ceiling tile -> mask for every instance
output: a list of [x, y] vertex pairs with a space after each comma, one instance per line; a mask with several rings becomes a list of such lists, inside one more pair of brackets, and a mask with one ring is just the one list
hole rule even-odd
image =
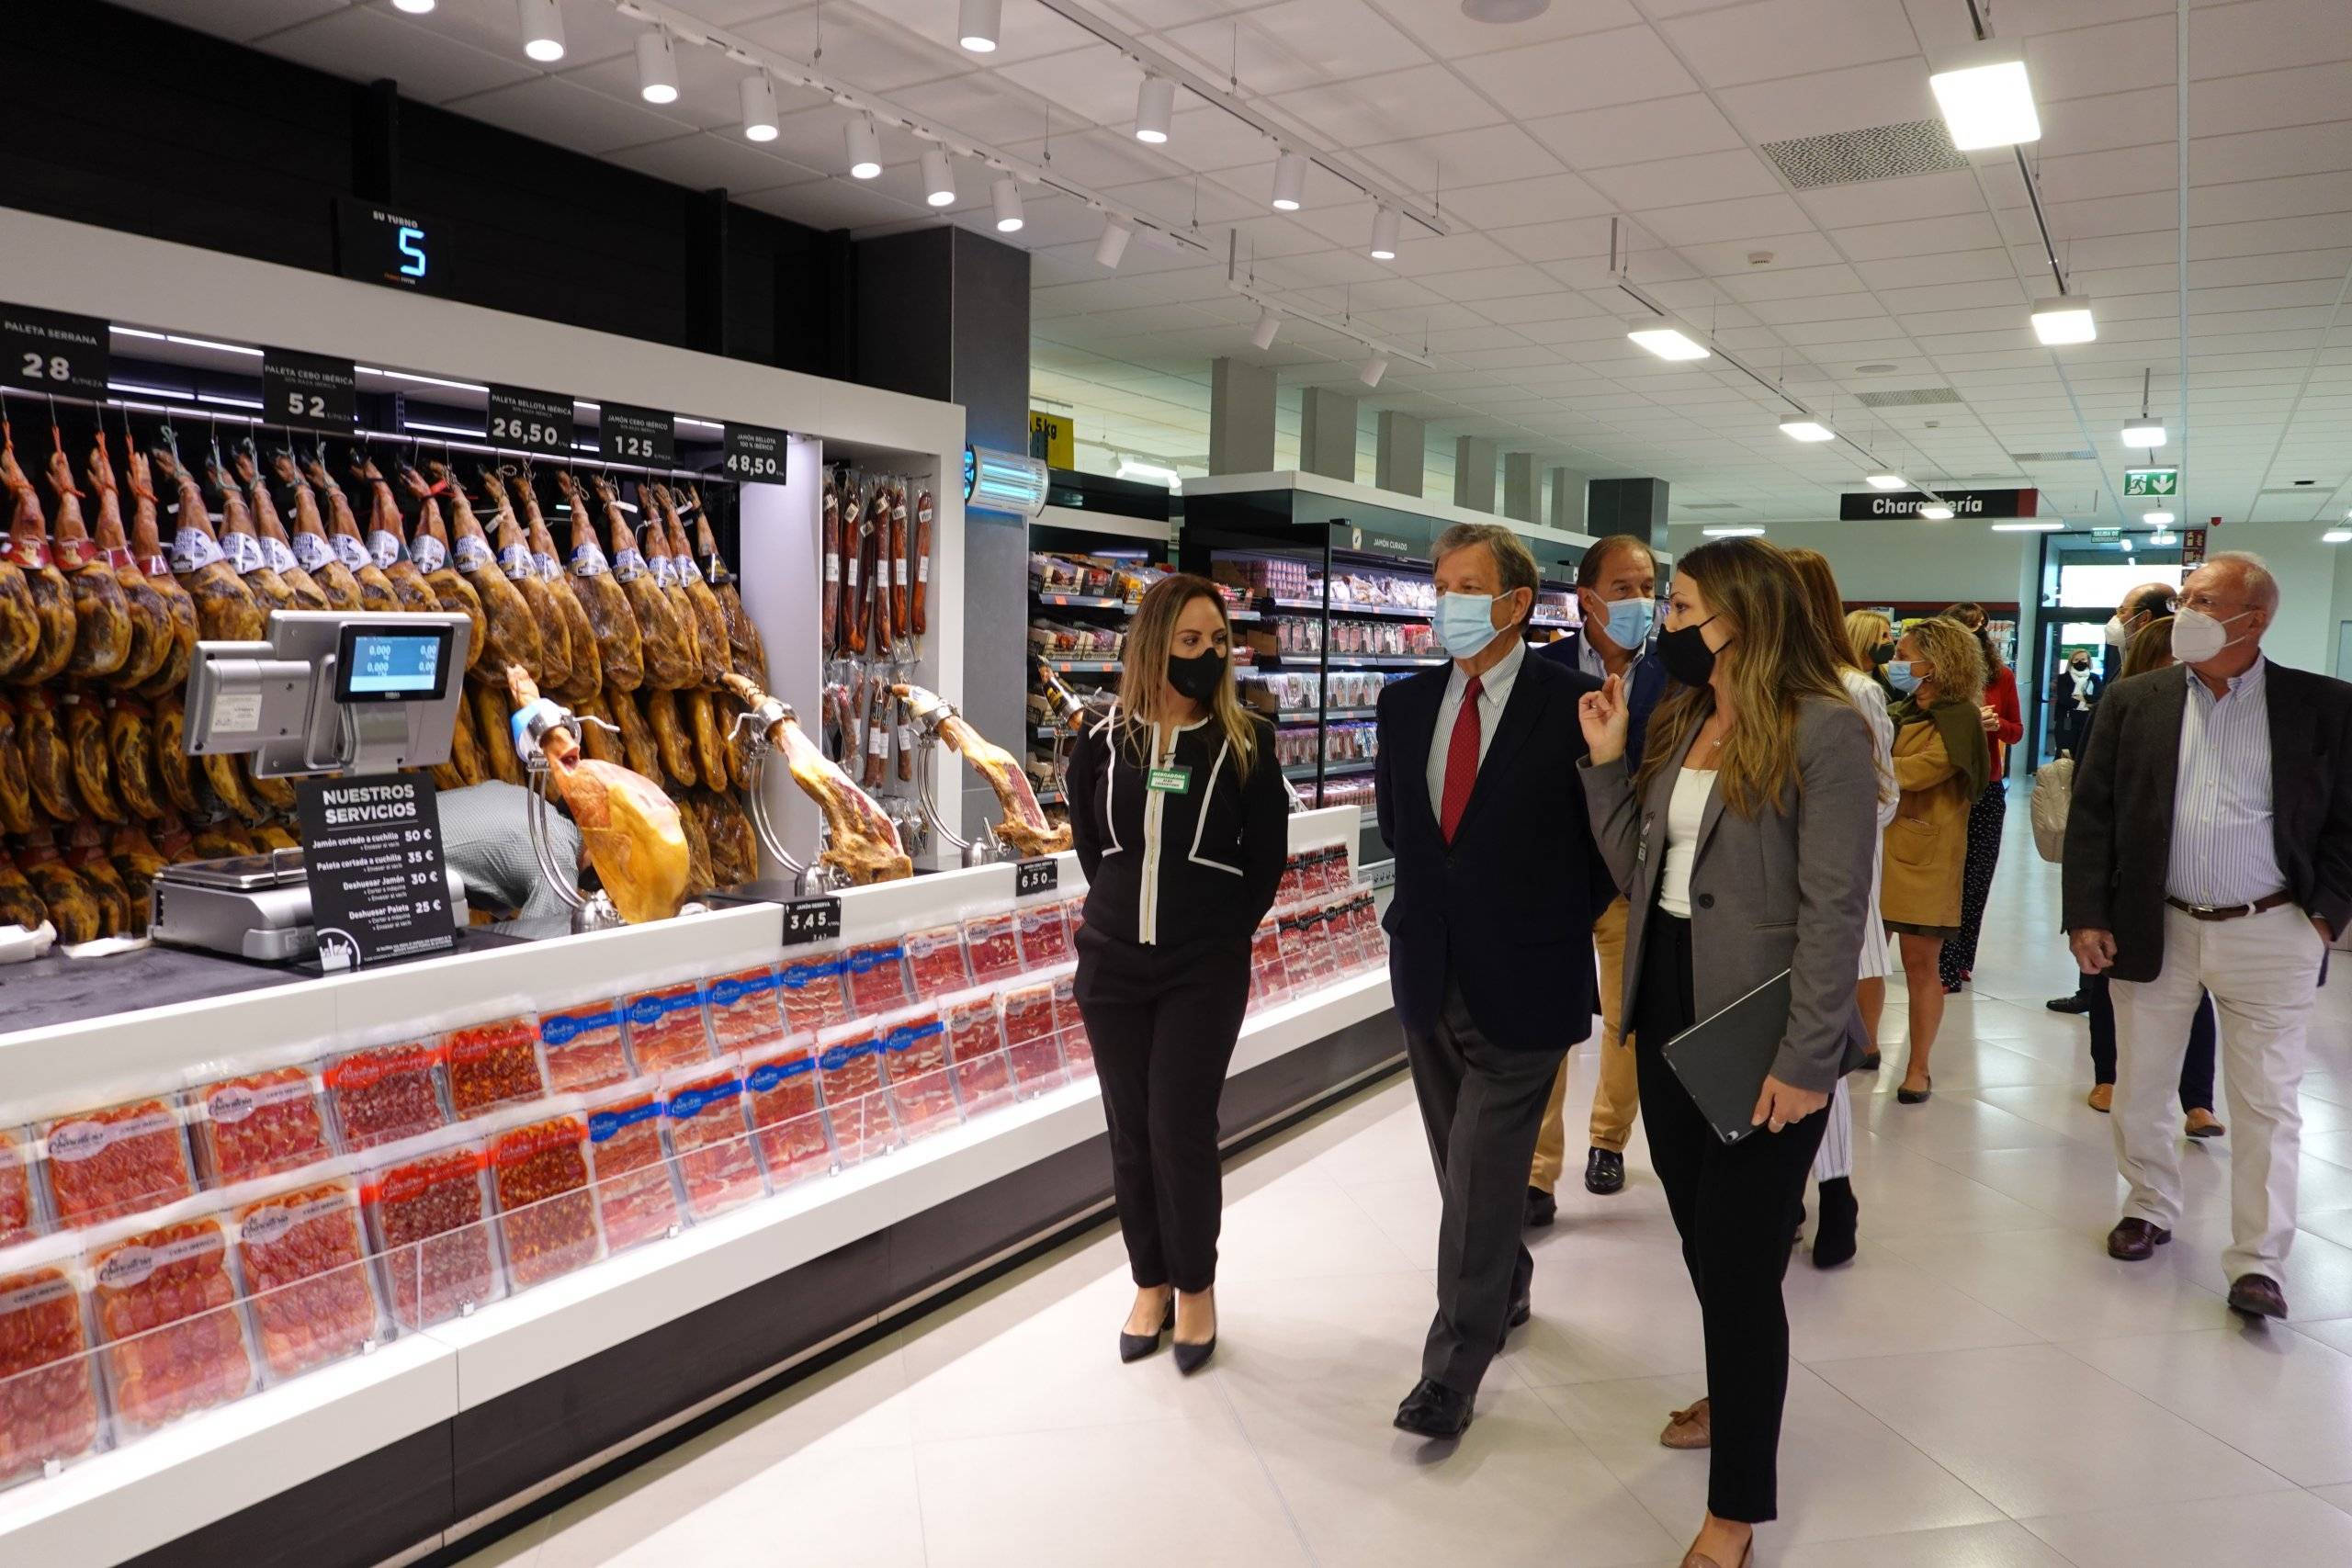
[[1629, 211], [1779, 193], [1782, 189], [1780, 180], [1759, 154], [1741, 149], [1627, 164], [1594, 172], [1589, 175], [1592, 186]]
[[2098, 96], [2128, 89], [2175, 84], [2177, 45], [2175, 17], [2167, 14], [2039, 36], [2025, 40], [2026, 64], [2037, 102], [2052, 102], [2078, 96]]
[[[837, 4], [821, 7], [808, 6], [787, 13], [737, 23], [733, 29], [751, 41], [800, 61], [809, 61], [816, 50], [821, 8], [823, 68], [827, 73], [876, 93], [890, 93], [910, 85], [978, 70], [977, 58], [947, 43], [929, 40], [883, 17]], [[508, 27], [512, 27], [512, 6], [507, 5]]]
[[1611, 107], [1545, 116], [1523, 121], [1526, 129], [1559, 153], [1572, 167], [1584, 170], [1739, 147], [1742, 137], [1703, 95], [1692, 94]]
[[1386, 74], [1270, 96], [1264, 103], [1333, 145], [1360, 146], [1495, 124], [1507, 117], [1446, 68], [1433, 64]]
[[1410, 189], [1426, 191], [1469, 179], [1484, 182], [1529, 178], [1559, 172], [1559, 159], [1517, 126], [1501, 125], [1362, 148], [1360, 157]]
[[1939, 114], [1928, 86], [1925, 61], [1877, 64], [1810, 73], [1722, 90], [1717, 96], [1725, 111], [1748, 137], [1758, 143], [1933, 118]]
[[1902, 8], [1881, 0], [1761, 0], [1753, 4], [1662, 23], [1662, 29], [1709, 85], [1722, 87], [1831, 68], [1917, 57], [1918, 45]]
[[1897, 256], [1920, 256], [1952, 251], [2002, 246], [2003, 239], [1989, 215], [1976, 214], [1838, 229], [1834, 236], [1841, 249], [1858, 263]]
[[1231, 19], [1173, 28], [1157, 35], [1157, 40], [1184, 51], [1204, 74], [1220, 83], [1236, 74], [1248, 94], [1273, 93], [1424, 64], [1428, 57], [1418, 44], [1363, 0], [1282, 0]]
[[510, 45], [508, 52], [493, 53], [435, 34], [385, 9], [356, 6], [269, 36], [267, 52], [355, 81], [391, 75], [404, 83], [403, 91], [424, 102], [437, 104], [450, 98], [527, 79], [540, 73]]
[[695, 189], [763, 190], [820, 177], [827, 172], [761, 152], [740, 137], [718, 133], [693, 132], [610, 153], [612, 162]]
[[1401, 25], [1440, 59], [1521, 48], [1557, 38], [1638, 24], [1643, 18], [1632, 0], [1574, 0], [1570, 4], [1555, 5], [1542, 16], [1517, 24], [1493, 24], [1476, 21], [1462, 14], [1459, 5], [1443, 3], [1393, 6]]
[[[960, 51], [956, 6], [934, 0], [857, 0], [858, 8], [889, 22], [942, 51], [954, 51], [973, 63], [1000, 66], [1081, 47], [1094, 41], [1091, 35], [1043, 6], [1015, 4], [1002, 6], [997, 49], [984, 57]], [[836, 17], [829, 10], [826, 18], [827, 60], [831, 61]], [[686, 0], [684, 8], [707, 17], [707, 0]], [[757, 0], [738, 0], [742, 6], [755, 4]], [[770, 5], [767, 9], [783, 9], [782, 5]]]
[[1576, 175], [1563, 173], [1465, 186], [1449, 185], [1443, 195], [1444, 209], [1450, 217], [1483, 229], [1607, 213], [1614, 209], [1611, 200]]
[[1746, 234], [1794, 232], [1803, 229], [1808, 222], [1806, 212], [1786, 194], [1646, 210], [1636, 215], [1639, 225], [1671, 246], [1737, 239]]
[[[2340, 116], [2344, 104], [2352, 101], [2352, 62], [2337, 62], [2283, 70], [2256, 72], [2230, 77], [2192, 81], [2189, 105], [2190, 125], [2198, 137], [2322, 122]], [[2163, 93], [2168, 121], [2174, 95]]]
[[1798, 193], [1796, 199], [1822, 224], [1829, 228], [1902, 221], [1984, 212], [1986, 203], [1973, 173], [1945, 172], [1813, 189]]
[[1457, 62], [1457, 70], [1514, 116], [1532, 117], [1557, 111], [1564, 102], [1596, 107], [1690, 93], [1698, 86], [1656, 32], [1646, 27], [1634, 27], [1475, 57]]
[[448, 101], [445, 107], [455, 112], [560, 146], [596, 154], [678, 135], [685, 127], [678, 120], [640, 105], [626, 104], [559, 76], [535, 76], [525, 81]]
[[[251, 42], [266, 35], [343, 8], [348, 0], [208, 0], [203, 23], [204, 31], [238, 41]], [[126, 7], [185, 26], [187, 22], [187, 0], [120, 0]]]
[[2189, 52], [2192, 80], [2272, 69], [2284, 64], [2352, 59], [2352, 42], [2342, 8], [2332, 0], [2250, 0], [2246, 3], [2208, 6], [2190, 15]]

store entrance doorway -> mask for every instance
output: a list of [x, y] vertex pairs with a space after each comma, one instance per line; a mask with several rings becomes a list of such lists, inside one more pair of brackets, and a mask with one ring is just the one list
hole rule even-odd
[[2041, 656], [2036, 668], [2052, 673], [2042, 683], [2040, 738], [2035, 754], [2038, 761], [2050, 760], [2064, 750], [2079, 757], [2081, 734], [2088, 713], [2077, 711], [2075, 700], [2076, 684], [2071, 672], [2071, 656], [2079, 649], [2088, 656], [2090, 672], [2100, 678], [2086, 695], [2095, 703], [2098, 684], [2104, 682], [2105, 626], [2113, 610], [2102, 614], [2092, 608], [2072, 607], [2042, 616]]
[[2179, 535], [2158, 530], [2155, 534], [2053, 534], [2044, 536], [2041, 604], [2035, 612], [2037, 677], [2030, 728], [2035, 762], [2049, 760], [2078, 739], [2079, 723], [2070, 714], [2074, 691], [2071, 676], [2062, 676], [2075, 649], [2086, 649], [2103, 683], [2120, 676], [2123, 650], [2106, 644], [2105, 626], [2134, 588], [2155, 581], [2177, 588], [2190, 567], [2183, 563]]

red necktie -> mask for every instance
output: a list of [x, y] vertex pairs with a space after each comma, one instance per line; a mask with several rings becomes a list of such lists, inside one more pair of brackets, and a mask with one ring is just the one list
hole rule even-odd
[[1478, 705], [1482, 691], [1481, 678], [1474, 676], [1469, 679], [1449, 742], [1441, 817], [1442, 835], [1450, 843], [1474, 789], [1479, 762], [1480, 726]]

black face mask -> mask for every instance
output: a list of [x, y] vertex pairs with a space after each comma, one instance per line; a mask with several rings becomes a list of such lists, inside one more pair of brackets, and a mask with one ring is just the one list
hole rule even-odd
[[1875, 665], [1884, 665], [1893, 660], [1896, 645], [1892, 641], [1883, 641], [1874, 646], [1872, 652], [1872, 660]]
[[1213, 649], [1188, 658], [1170, 655], [1167, 660], [1167, 679], [1170, 685], [1182, 695], [1194, 702], [1205, 704], [1214, 695], [1224, 677], [1228, 656]]
[[1708, 621], [1660, 633], [1657, 642], [1657, 649], [1668, 675], [1684, 685], [1694, 687], [1706, 685], [1711, 679], [1717, 659], [1717, 651], [1708, 647], [1702, 630], [1713, 617]]

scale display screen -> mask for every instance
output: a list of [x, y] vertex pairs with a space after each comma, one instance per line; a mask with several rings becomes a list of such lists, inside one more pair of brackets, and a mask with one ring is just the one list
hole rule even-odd
[[374, 626], [354, 624], [340, 628], [335, 699], [342, 703], [430, 702], [441, 698], [447, 691], [453, 632], [447, 627]]

